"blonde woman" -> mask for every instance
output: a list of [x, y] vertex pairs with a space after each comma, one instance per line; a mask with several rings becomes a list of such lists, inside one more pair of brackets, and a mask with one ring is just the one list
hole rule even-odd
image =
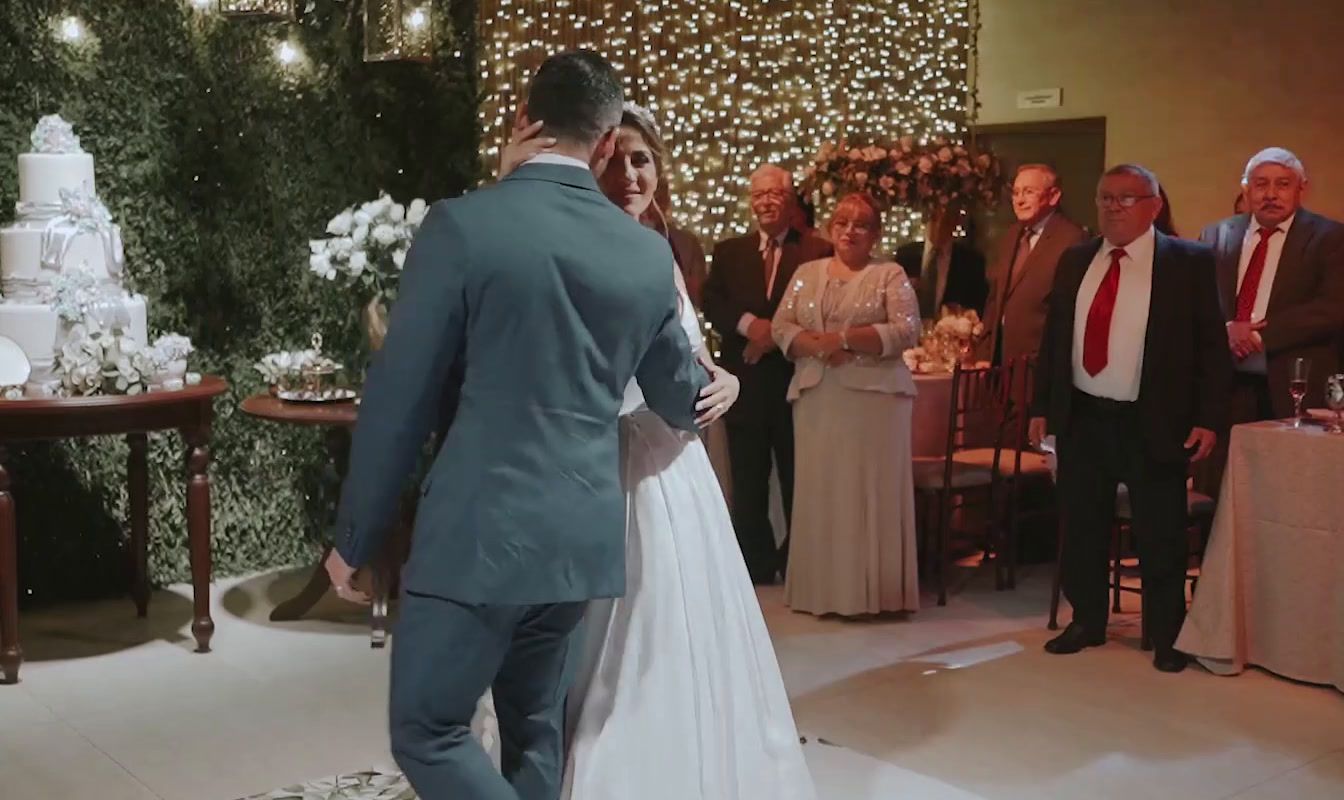
[[772, 325], [779, 348], [796, 364], [788, 395], [794, 410], [796, 465], [791, 554], [785, 592], [786, 603], [797, 612], [851, 616], [917, 610], [918, 593], [911, 443], [911, 422], [915, 383], [901, 356], [919, 340], [920, 320], [916, 296], [901, 266], [872, 257], [882, 231], [880, 210], [870, 198], [853, 193], [839, 201], [829, 228], [836, 255], [801, 265]]

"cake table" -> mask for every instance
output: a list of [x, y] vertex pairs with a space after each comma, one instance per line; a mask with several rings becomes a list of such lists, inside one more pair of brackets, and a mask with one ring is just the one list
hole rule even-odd
[[228, 385], [222, 378], [206, 375], [199, 384], [174, 391], [158, 391], [139, 395], [28, 399], [0, 401], [0, 669], [3, 683], [16, 683], [22, 659], [18, 623], [17, 535], [14, 497], [11, 493], [6, 446], [16, 442], [43, 441], [105, 435], [126, 435], [129, 444], [128, 483], [133, 580], [132, 593], [139, 617], [146, 616], [149, 598], [147, 562], [148, 514], [147, 433], [178, 429], [186, 443], [186, 494], [189, 552], [193, 589], [193, 619], [191, 627], [199, 652], [209, 652], [214, 626], [210, 613], [211, 539], [210, 492], [208, 468], [210, 458], [209, 443], [215, 398], [227, 391]]

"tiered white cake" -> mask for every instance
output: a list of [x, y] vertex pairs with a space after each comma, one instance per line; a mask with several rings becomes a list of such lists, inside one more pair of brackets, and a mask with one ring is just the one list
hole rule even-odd
[[32, 134], [32, 151], [18, 156], [19, 194], [16, 223], [0, 229], [0, 334], [16, 341], [31, 361], [32, 372], [25, 390], [30, 395], [48, 395], [61, 382], [56, 370], [57, 355], [75, 323], [90, 322], [108, 329], [119, 329], [144, 346], [148, 341], [145, 297], [127, 293], [123, 286], [123, 253], [119, 229], [95, 194], [93, 157], [83, 151], [69, 124], [55, 115], [42, 118]]

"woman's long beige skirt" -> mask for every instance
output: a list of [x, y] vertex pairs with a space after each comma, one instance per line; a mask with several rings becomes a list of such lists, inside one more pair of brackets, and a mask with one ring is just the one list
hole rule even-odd
[[911, 434], [913, 397], [845, 388], [835, 380], [826, 380], [804, 392], [794, 405], [796, 453], [794, 507], [785, 598], [791, 609], [814, 614], [858, 615], [917, 610], [919, 603]]

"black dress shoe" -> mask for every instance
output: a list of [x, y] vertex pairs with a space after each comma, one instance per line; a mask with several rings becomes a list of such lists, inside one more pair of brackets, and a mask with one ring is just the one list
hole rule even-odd
[[1157, 670], [1168, 673], [1178, 673], [1184, 670], [1188, 663], [1188, 656], [1182, 652], [1172, 649], [1158, 651], [1154, 659], [1154, 666]]
[[1061, 634], [1046, 643], [1045, 650], [1052, 654], [1076, 654], [1085, 648], [1104, 645], [1106, 641], [1104, 632], [1094, 634], [1090, 632], [1080, 624], [1071, 622]]

